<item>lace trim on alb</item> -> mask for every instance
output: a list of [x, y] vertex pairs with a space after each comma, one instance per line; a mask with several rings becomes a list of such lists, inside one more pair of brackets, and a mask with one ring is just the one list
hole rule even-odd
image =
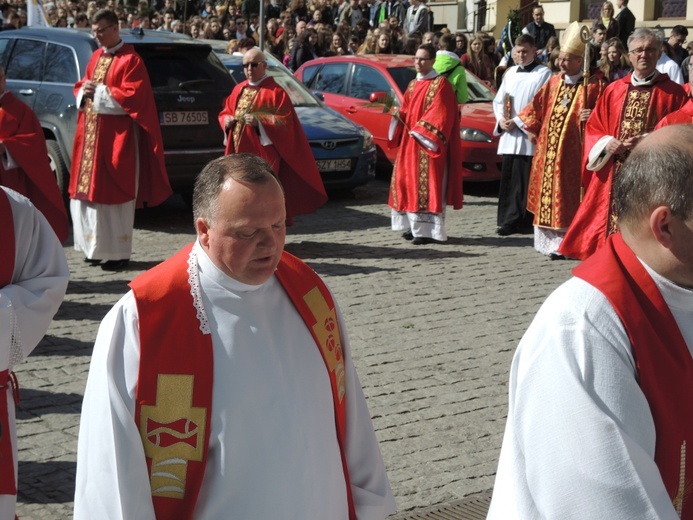
[[200, 329], [203, 334], [210, 334], [211, 332], [208, 319], [203, 304], [199, 276], [199, 272], [196, 248], [194, 245], [189, 254], [187, 271], [189, 276], [188, 281], [190, 288], [190, 293], [193, 299], [193, 304], [196, 310], [196, 314], [200, 325]]
[[10, 328], [11, 334], [9, 363], [8, 370], [12, 371], [14, 366], [18, 365], [23, 360], [24, 356], [21, 345], [21, 340], [17, 317], [13, 308], [11, 308], [11, 321]]

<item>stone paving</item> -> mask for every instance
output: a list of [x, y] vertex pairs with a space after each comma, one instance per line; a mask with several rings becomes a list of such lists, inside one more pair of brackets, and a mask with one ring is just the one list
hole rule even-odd
[[[515, 346], [543, 300], [558, 285], [569, 277], [573, 261], [553, 262], [533, 251], [531, 236], [498, 237], [494, 234], [496, 206], [493, 186], [468, 186], [464, 209], [446, 214], [450, 239], [445, 245], [413, 246], [389, 229], [386, 183], [378, 180], [348, 196], [335, 197], [315, 215], [299, 217], [287, 237], [287, 249], [307, 261], [328, 283], [338, 299], [348, 325], [353, 352], [400, 511], [416, 511], [491, 490], [506, 416], [508, 369]], [[136, 214], [135, 251], [129, 270], [111, 274], [85, 264], [69, 245], [65, 248], [72, 274], [67, 296], [44, 340], [18, 370], [22, 401], [18, 409], [19, 457], [19, 516], [23, 519], [71, 519], [79, 415], [93, 341], [101, 318], [127, 290], [127, 283], [136, 275], [163, 260], [194, 238], [191, 214], [179, 200]]]

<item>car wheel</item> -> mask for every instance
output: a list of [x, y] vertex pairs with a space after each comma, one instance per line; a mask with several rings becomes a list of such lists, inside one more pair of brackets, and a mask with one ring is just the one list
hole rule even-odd
[[57, 184], [64, 198], [67, 198], [69, 177], [69, 172], [59, 146], [57, 142], [53, 140], [46, 140], [49, 162], [52, 171], [56, 179]]

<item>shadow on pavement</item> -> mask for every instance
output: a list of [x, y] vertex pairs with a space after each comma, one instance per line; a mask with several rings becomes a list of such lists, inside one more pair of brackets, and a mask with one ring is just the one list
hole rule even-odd
[[16, 410], [16, 417], [20, 420], [30, 420], [34, 417], [46, 414], [79, 414], [81, 411], [82, 395], [75, 393], [64, 393], [20, 387], [20, 403]]
[[64, 461], [35, 462], [18, 460], [19, 472], [18, 501], [24, 503], [63, 503], [72, 502], [74, 495], [74, 484], [76, 469], [76, 462]]
[[[398, 248], [322, 242], [303, 241], [296, 243], [290, 243], [285, 246], [286, 250], [304, 260], [326, 258], [357, 259], [365, 259], [372, 258], [376, 260], [386, 258], [417, 259], [436, 259], [449, 258], [472, 257], [479, 255], [445, 249], [445, 245], [439, 245], [409, 246], [412, 248]], [[343, 266], [348, 269], [352, 266]]]
[[51, 356], [91, 356], [93, 348], [93, 342], [88, 342], [75, 339], [50, 335], [46, 335], [32, 353], [32, 355]]

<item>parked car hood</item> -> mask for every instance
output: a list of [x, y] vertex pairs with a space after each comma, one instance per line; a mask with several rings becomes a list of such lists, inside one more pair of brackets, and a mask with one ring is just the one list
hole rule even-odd
[[357, 126], [342, 115], [327, 107], [296, 107], [296, 111], [301, 124], [308, 139], [343, 139], [350, 136], [360, 137], [360, 133]]
[[495, 120], [492, 103], [488, 102], [482, 103], [468, 103], [461, 106], [461, 126], [479, 129], [491, 135], [492, 135], [495, 124]]

